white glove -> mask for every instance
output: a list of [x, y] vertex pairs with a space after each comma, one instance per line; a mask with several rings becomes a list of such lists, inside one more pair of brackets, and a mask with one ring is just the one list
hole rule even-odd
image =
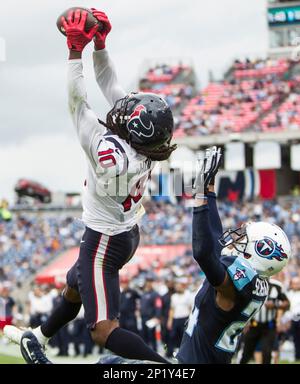
[[193, 185], [193, 194], [195, 194], [197, 198], [205, 198], [208, 192], [208, 186], [214, 184], [214, 179], [217, 173], [219, 168], [222, 155], [221, 148], [214, 147], [206, 148], [204, 158], [198, 158], [197, 163], [198, 161], [198, 170], [196, 178]]

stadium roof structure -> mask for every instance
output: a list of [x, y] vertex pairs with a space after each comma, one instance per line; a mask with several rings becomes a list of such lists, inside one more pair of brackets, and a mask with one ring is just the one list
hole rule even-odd
[[174, 142], [179, 145], [186, 145], [193, 149], [198, 149], [203, 146], [221, 145], [236, 141], [246, 143], [254, 143], [262, 141], [275, 141], [281, 143], [285, 143], [290, 142], [296, 140], [300, 140], [300, 131], [285, 131], [281, 132], [250, 132], [236, 133], [216, 134], [212, 134], [204, 136], [186, 136], [174, 139]]

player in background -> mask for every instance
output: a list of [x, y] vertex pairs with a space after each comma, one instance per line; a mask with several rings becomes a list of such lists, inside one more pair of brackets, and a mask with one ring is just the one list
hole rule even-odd
[[[93, 9], [94, 16], [103, 23], [104, 28], [100, 33], [95, 26], [90, 32], [85, 31], [87, 12], [78, 10], [69, 12], [67, 19], [61, 18], [66, 32], [69, 51], [68, 74], [69, 105], [72, 118], [82, 147], [86, 155], [88, 166], [88, 172], [83, 191], [83, 221], [87, 227], [81, 241], [79, 258], [67, 275], [67, 284], [61, 304], [54, 310], [49, 319], [33, 332], [42, 347], [62, 327], [76, 317], [83, 303], [85, 314], [85, 319], [93, 340], [97, 344], [127, 358], [140, 358], [160, 362], [167, 362], [159, 355], [150, 349], [139, 336], [119, 327], [119, 302], [120, 298], [119, 271], [133, 256], [139, 243], [139, 229], [137, 223], [143, 214], [142, 199], [146, 183], [156, 162], [166, 160], [176, 147], [170, 144], [174, 126], [172, 113], [166, 102], [155, 94], [143, 93], [126, 94], [118, 83], [113, 65], [105, 48], [106, 35], [111, 31], [111, 25], [105, 13]], [[108, 115], [105, 123], [99, 120], [88, 104], [83, 74], [82, 51], [93, 38], [95, 43], [94, 64], [96, 79], [102, 91], [112, 108]], [[36, 356], [30, 349], [32, 345], [30, 338], [23, 337], [21, 347], [23, 355], [28, 363], [34, 363]], [[19, 343], [22, 336], [21, 330], [8, 328], [6, 334], [12, 340]]]
[[252, 319], [249, 325], [249, 328], [243, 338], [243, 342], [244, 346], [240, 364], [245, 364], [249, 362], [254, 355], [256, 363], [261, 364], [271, 364], [272, 358], [272, 352], [279, 349], [278, 331], [279, 319], [280, 314], [289, 309], [290, 304], [287, 296], [280, 281], [273, 279], [269, 279], [269, 287], [268, 298], [261, 310]]

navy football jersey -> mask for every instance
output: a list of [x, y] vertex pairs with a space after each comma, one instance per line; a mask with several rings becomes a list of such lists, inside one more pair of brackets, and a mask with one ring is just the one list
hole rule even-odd
[[260, 310], [268, 295], [268, 285], [267, 280], [260, 278], [257, 273], [247, 261], [234, 256], [227, 256], [220, 259], [232, 281], [236, 289], [236, 302], [234, 308], [229, 311], [225, 311], [218, 307], [216, 300], [216, 290], [206, 279], [195, 298], [194, 308], [187, 325], [177, 357], [179, 362], [188, 364], [223, 363], [230, 363], [237, 346], [239, 337], [246, 325], [255, 314]]

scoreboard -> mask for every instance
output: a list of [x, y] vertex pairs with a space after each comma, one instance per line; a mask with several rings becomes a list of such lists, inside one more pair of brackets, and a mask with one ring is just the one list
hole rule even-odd
[[298, 6], [289, 6], [283, 7], [269, 8], [268, 11], [268, 22], [270, 27], [272, 27], [288, 25], [300, 24], [300, 5]]
[[293, 54], [295, 46], [299, 47], [300, 37], [300, 1], [280, 0], [268, 0], [266, 12], [266, 20], [269, 32], [269, 55], [275, 57], [283, 57], [281, 56], [289, 57]]

